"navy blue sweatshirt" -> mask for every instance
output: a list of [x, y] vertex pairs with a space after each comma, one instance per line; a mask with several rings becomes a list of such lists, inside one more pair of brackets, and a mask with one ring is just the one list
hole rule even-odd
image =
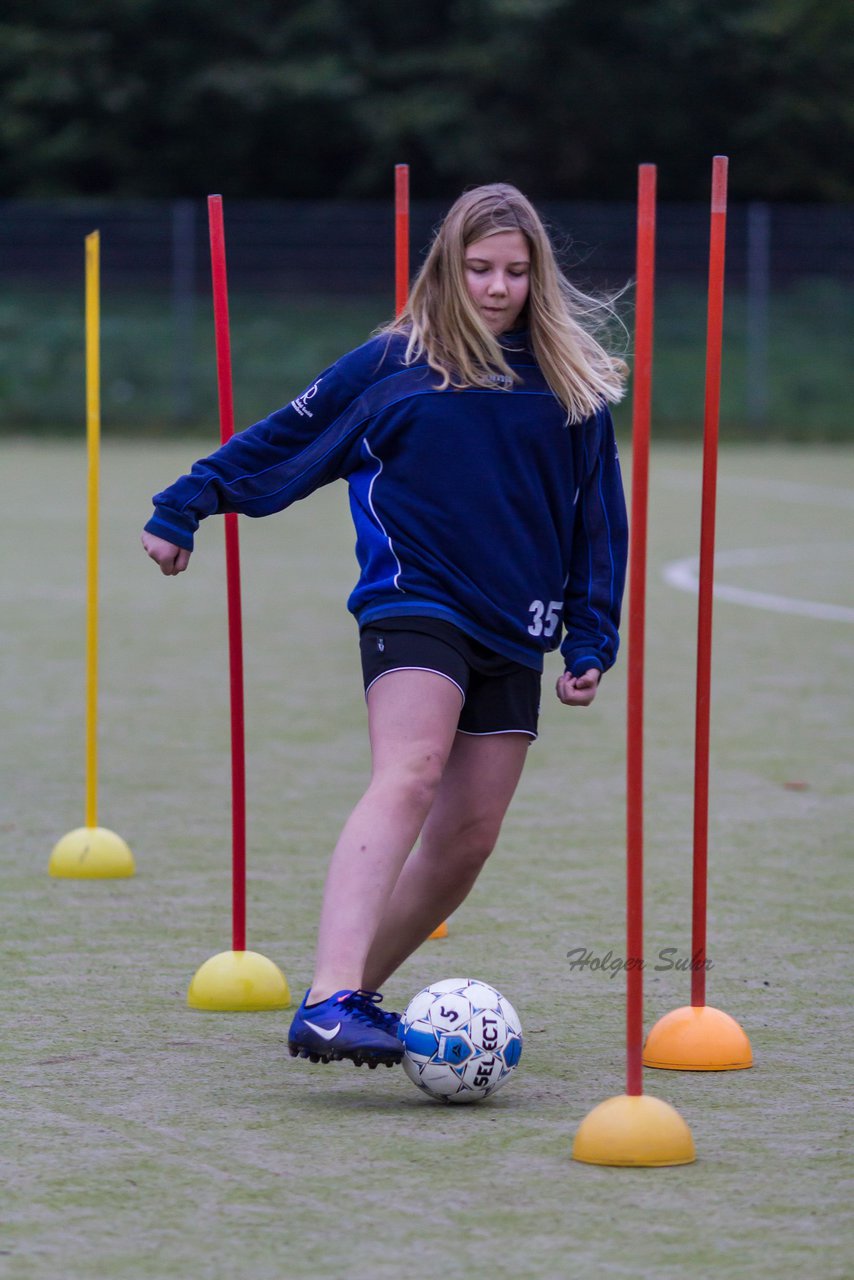
[[155, 512], [145, 529], [190, 551], [200, 520], [214, 513], [235, 512], [255, 517], [277, 512], [337, 478], [347, 479], [361, 576], [347, 603], [360, 625], [382, 617], [423, 616], [447, 620], [495, 651], [540, 671], [544, 653], [560, 645], [567, 669], [577, 675], [592, 667], [605, 671], [615, 662], [627, 553], [627, 519], [612, 420], [606, 406], [581, 424], [567, 426], [565, 410], [550, 390], [529, 348], [526, 333], [501, 338], [508, 364], [522, 380], [508, 388], [497, 373], [495, 388], [438, 391], [439, 376], [424, 362], [404, 364], [405, 337], [377, 336], [337, 361], [294, 401], [239, 434], [154, 498]]

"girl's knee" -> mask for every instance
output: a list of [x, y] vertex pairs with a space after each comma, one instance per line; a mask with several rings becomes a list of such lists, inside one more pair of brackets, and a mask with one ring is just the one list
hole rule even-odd
[[387, 792], [400, 801], [410, 810], [420, 812], [426, 817], [435, 798], [444, 770], [445, 760], [440, 752], [426, 751], [412, 758], [403, 757], [393, 762], [374, 778], [372, 786]]
[[445, 872], [465, 878], [475, 879], [496, 846], [500, 828], [490, 819], [474, 818], [450, 832], [437, 833], [435, 837], [427, 842], [426, 853], [442, 864]]
[[498, 831], [491, 822], [484, 821], [475, 825], [460, 837], [460, 856], [463, 862], [473, 870], [479, 871], [492, 853], [497, 843]]

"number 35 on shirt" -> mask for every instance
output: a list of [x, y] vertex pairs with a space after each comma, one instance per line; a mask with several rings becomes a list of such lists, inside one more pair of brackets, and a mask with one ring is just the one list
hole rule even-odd
[[534, 600], [528, 608], [532, 615], [532, 620], [527, 629], [532, 636], [542, 636], [549, 637], [553, 636], [559, 624], [563, 605], [562, 601], [549, 601], [545, 603], [540, 600]]

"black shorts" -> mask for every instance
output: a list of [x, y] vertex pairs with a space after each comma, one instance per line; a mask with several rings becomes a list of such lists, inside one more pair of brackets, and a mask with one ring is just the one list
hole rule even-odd
[[518, 732], [537, 738], [541, 683], [541, 673], [498, 654], [447, 622], [427, 617], [407, 616], [372, 621], [360, 631], [360, 647], [366, 696], [371, 686], [384, 675], [392, 671], [409, 669], [431, 671], [450, 679], [459, 689], [463, 700], [458, 727], [458, 731], [471, 735], [485, 735]]

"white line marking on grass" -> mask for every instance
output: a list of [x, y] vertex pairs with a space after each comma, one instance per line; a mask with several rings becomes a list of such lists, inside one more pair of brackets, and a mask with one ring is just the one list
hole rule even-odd
[[[834, 486], [777, 480], [768, 478], [720, 475], [717, 479], [718, 488], [727, 493], [738, 495], [824, 507], [836, 507], [854, 511], [854, 493], [851, 489]], [[684, 488], [689, 478], [693, 478], [695, 473], [681, 469], [668, 469], [661, 473], [660, 479], [670, 487]]]
[[[804, 616], [816, 619], [854, 623], [854, 608], [755, 591], [715, 582], [713, 589], [714, 597], [730, 602], [775, 612]], [[774, 564], [787, 564], [810, 560], [820, 553], [834, 552], [850, 556], [852, 550], [848, 544], [819, 545], [730, 550], [715, 553], [715, 568], [767, 566]], [[662, 576], [669, 585], [679, 590], [697, 594], [699, 589], [699, 556], [693, 556], [668, 563], [662, 570]]]

